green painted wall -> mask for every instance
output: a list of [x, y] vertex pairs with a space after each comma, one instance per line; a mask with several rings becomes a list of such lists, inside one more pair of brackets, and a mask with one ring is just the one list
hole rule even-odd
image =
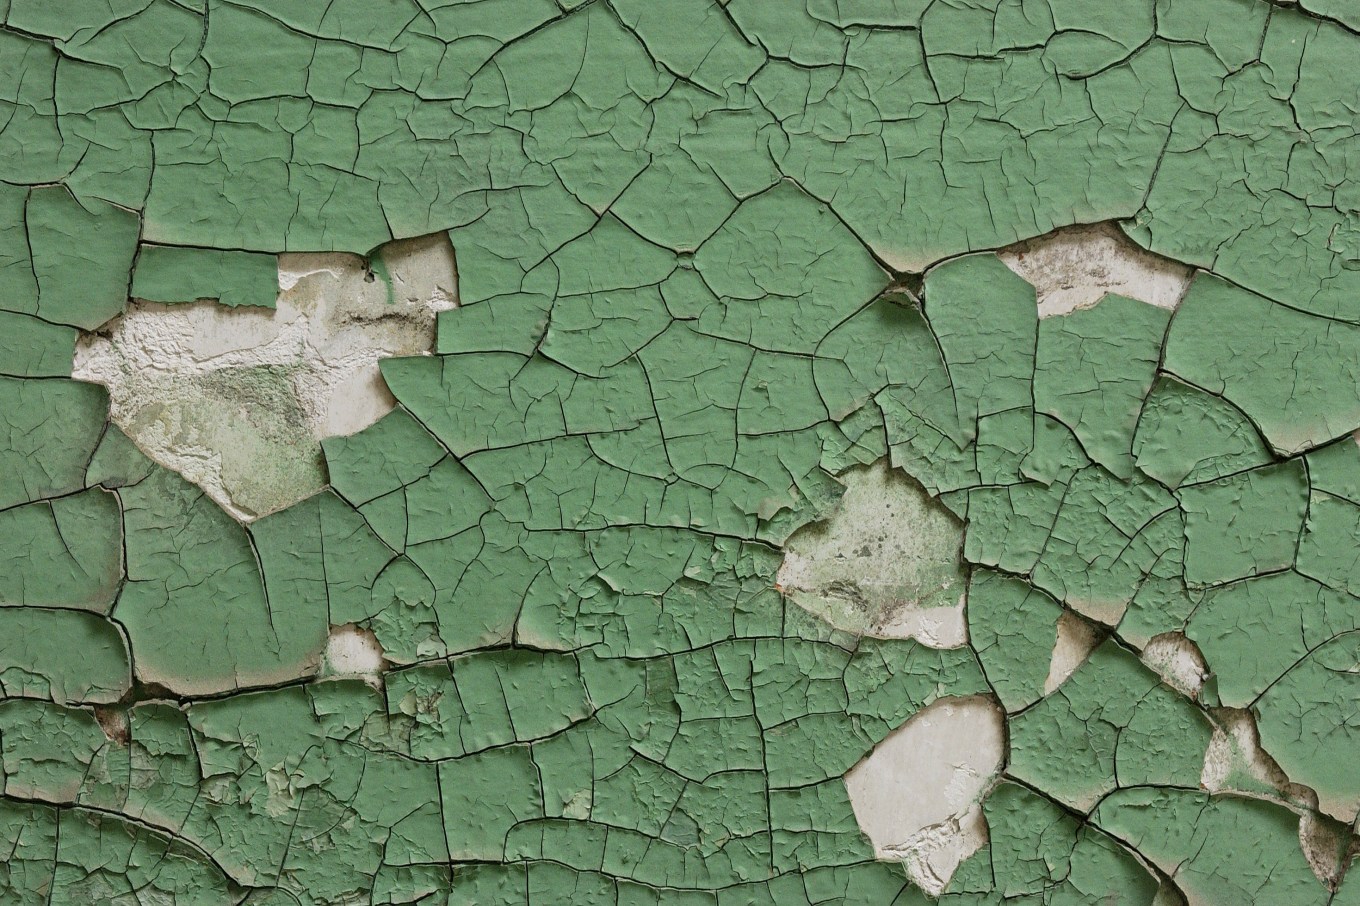
[[[1360, 20], [1338, 4], [1218, 0], [471, 0], [98, 0], [0, 0], [0, 793], [0, 901], [19, 904], [587, 904], [703, 906], [925, 903], [898, 863], [876, 862], [839, 778], [887, 734], [941, 696], [991, 694], [1010, 712], [1007, 773], [984, 805], [991, 841], [955, 875], [943, 903], [1360, 903], [1360, 880], [1333, 894], [1304, 860], [1299, 821], [1330, 827], [1344, 852], [1360, 800], [1360, 449], [1348, 435], [1360, 426]], [[462, 308], [441, 315], [437, 356], [386, 360], [382, 373], [401, 407], [368, 430], [324, 444], [331, 489], [245, 528], [109, 425], [103, 388], [68, 379], [75, 337], [117, 315], [129, 298], [273, 305], [273, 256], [282, 251], [352, 250], [446, 230], [458, 255]], [[837, 630], [775, 589], [783, 540], [836, 505], [843, 471], [888, 457], [965, 524], [970, 646], [944, 650]], [[1176, 314], [1120, 297], [1040, 323], [1032, 290], [989, 251], [1067, 224], [1115, 220], [1143, 247], [1201, 269]], [[1267, 753], [1317, 800], [1282, 800], [1244, 774], [1213, 795], [1199, 787], [1204, 753], [1225, 709], [1250, 709]], [[329, 627], [352, 623], [373, 631], [392, 666], [378, 686], [320, 674]], [[1181, 631], [1202, 650], [1213, 676], [1195, 698], [1175, 692], [1136, 656], [1150, 638]], [[1109, 636], [1057, 691], [1043, 690], [1056, 627], [1064, 611], [1101, 623]]]

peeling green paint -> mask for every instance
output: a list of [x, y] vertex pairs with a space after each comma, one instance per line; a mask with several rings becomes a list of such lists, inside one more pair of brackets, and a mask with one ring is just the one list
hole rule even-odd
[[[842, 776], [918, 711], [945, 697], [994, 696], [1008, 714], [1004, 772], [982, 806], [991, 839], [944, 886], [939, 902], [1341, 904], [1354, 899], [1360, 725], [1356, 722], [1360, 429], [1360, 223], [1353, 177], [1355, 16], [1320, 0], [1295, 7], [1252, 0], [1114, 2], [631, 2], [116, 2], [73, 9], [34, 0], [0, 0], [0, 544], [0, 893], [13, 903], [450, 904], [914, 904], [931, 902], [899, 864], [881, 861], [856, 823]], [[184, 478], [147, 460], [109, 419], [104, 390], [69, 378], [74, 343], [137, 299], [272, 306], [279, 252], [371, 251], [422, 234], [446, 234], [458, 256], [460, 308], [440, 313], [435, 355], [385, 359], [381, 373], [400, 407], [362, 432], [323, 444], [328, 489], [245, 527]], [[1041, 321], [1033, 289], [991, 252], [1069, 224], [1112, 220], [1144, 248], [1198, 268], [1175, 314], [1119, 295]], [[956, 600], [966, 587], [966, 644], [939, 648], [880, 632], [886, 603]], [[826, 606], [825, 589], [866, 568], [826, 559], [881, 528], [917, 532], [884, 547], [888, 592], [856, 608]], [[1249, 714], [1289, 789], [1229, 769], [1204, 782], [1231, 714]], [[221, 405], [257, 405], [266, 429], [287, 433], [298, 421], [269, 370], [219, 378]], [[1150, 640], [1180, 632], [1200, 650], [1212, 676], [1180, 692], [1138, 657]], [[382, 650], [377, 672], [359, 679], [326, 672], [333, 626], [370, 633]], [[809, 558], [816, 581], [780, 588], [783, 556]], [[265, 474], [279, 465], [242, 446], [231, 467]], [[1331, 829], [1330, 864], [1304, 839], [1313, 825]], [[1078, 618], [1098, 645], [1059, 652]], [[278, 482], [319, 487], [322, 463]], [[399, 283], [379, 258], [373, 272], [389, 300]]]

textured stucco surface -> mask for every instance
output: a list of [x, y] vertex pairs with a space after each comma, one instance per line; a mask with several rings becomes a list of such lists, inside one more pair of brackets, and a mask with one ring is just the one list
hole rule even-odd
[[21, 904], [609, 904], [613, 906], [1360, 903], [1355, 838], [1360, 782], [1360, 193], [1357, 184], [1359, 18], [1343, 3], [1248, 0], [725, 0], [352, 0], [300, 5], [271, 0], [0, 1], [0, 820], [0, 901]]

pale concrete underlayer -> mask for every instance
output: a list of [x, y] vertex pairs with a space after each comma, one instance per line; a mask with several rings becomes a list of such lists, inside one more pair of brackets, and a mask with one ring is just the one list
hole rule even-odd
[[1144, 663], [1160, 675], [1164, 682], [1183, 695], [1195, 699], [1199, 697], [1210, 674], [1204, 658], [1198, 647], [1181, 632], [1168, 632], [1154, 637], [1144, 646], [1141, 656]]
[[1001, 770], [1005, 754], [1004, 716], [999, 706], [989, 698], [944, 698], [926, 707], [890, 734], [845, 776], [846, 786], [858, 824], [874, 845], [878, 859], [901, 861], [912, 879], [930, 894], [940, 893], [960, 863], [987, 842], [987, 830], [979, 805]]
[[1107, 293], [1114, 293], [1167, 309], [1175, 309], [1184, 295], [1193, 273], [1190, 268], [1143, 250], [1129, 239], [1112, 222], [1069, 227], [999, 250], [998, 255], [1008, 267], [1036, 288], [1039, 316], [1045, 318], [1093, 306]]
[[785, 544], [785, 558], [777, 577], [779, 588], [800, 606], [848, 632], [882, 638], [912, 638], [935, 648], [958, 648], [967, 643], [964, 603], [967, 576], [962, 563], [963, 525], [909, 476], [881, 461], [871, 466], [854, 468], [839, 477], [847, 488], [831, 518], [796, 531]]
[[1056, 690], [1088, 659], [1091, 653], [1106, 637], [1107, 633], [1095, 624], [1071, 611], [1064, 611], [1057, 621], [1055, 644], [1050, 659], [1050, 664], [1043, 691], [1046, 696]]
[[248, 521], [284, 508], [326, 485], [319, 439], [353, 433], [375, 422], [396, 404], [378, 372], [380, 358], [431, 353], [437, 313], [457, 306], [453, 252], [444, 233], [429, 237], [390, 243], [376, 253], [391, 282], [376, 277], [363, 257], [345, 254], [285, 254], [280, 257], [277, 308], [226, 308], [209, 301], [167, 305], [133, 300], [124, 314], [77, 343], [74, 377], [108, 387], [112, 418], [150, 458], [190, 479], [239, 520]]
[[376, 688], [382, 689], [381, 676], [388, 666], [382, 646], [372, 631], [351, 624], [332, 626], [329, 634], [323, 662], [323, 675], [360, 678]]

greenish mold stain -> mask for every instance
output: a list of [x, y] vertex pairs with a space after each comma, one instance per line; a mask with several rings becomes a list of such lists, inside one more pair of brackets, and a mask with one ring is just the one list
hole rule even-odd
[[[154, 436], [172, 449], [185, 449], [192, 455], [206, 455], [213, 450], [221, 459], [222, 484], [233, 489], [232, 502], [247, 513], [265, 513], [277, 508], [277, 501], [295, 499], [299, 488], [308, 491], [325, 486], [324, 462], [316, 448], [312, 430], [293, 390], [292, 372], [298, 369], [284, 364], [223, 368], [197, 377], [192, 390], [179, 399], [170, 398], [138, 410], [126, 427], [133, 437]], [[281, 448], [293, 455], [277, 455]]]
[[[993, 694], [1012, 716], [1007, 773], [984, 804], [991, 842], [959, 869], [941, 903], [1357, 903], [1360, 881], [1309, 868], [1299, 825], [1337, 818], [1343, 868], [1357, 796], [1354, 647], [1360, 502], [1357, 223], [1354, 192], [1353, 16], [1324, 1], [1289, 8], [1248, 0], [1012, 4], [672, 2], [344, 3], [113, 3], [72, 11], [35, 0], [0, 1], [0, 333], [0, 519], [4, 519], [0, 706], [0, 892], [13, 903], [448, 904], [921, 904], [929, 900], [858, 831], [841, 777], [875, 745], [938, 697]], [[135, 297], [261, 306], [276, 252], [351, 250], [443, 230], [458, 253], [462, 309], [442, 315], [436, 356], [388, 359], [382, 372], [402, 408], [359, 434], [324, 446], [330, 488], [246, 528], [109, 427], [103, 390], [68, 379], [71, 345]], [[884, 459], [912, 479], [908, 519], [929, 527], [890, 572], [894, 586], [955, 596], [967, 569], [967, 646], [943, 649], [871, 632], [878, 618], [776, 590], [783, 549], [823, 552], [811, 525], [847, 509], [841, 481]], [[1040, 323], [1031, 289], [986, 251], [1068, 224], [1113, 219], [1147, 249], [1202, 268], [1175, 315], [1120, 297]], [[1247, 783], [1212, 794], [1196, 787], [1221, 706], [1252, 713], [1266, 753], [1318, 803]], [[1175, 631], [1196, 643], [1214, 674], [1200, 696], [1177, 694], [1135, 656], [1147, 639]], [[331, 625], [371, 631], [393, 667], [375, 683], [318, 676]], [[1109, 635], [1056, 690], [1045, 686], [1061, 616], [1070, 610], [1102, 624]], [[220, 377], [221, 405], [257, 399], [266, 431], [292, 430], [269, 370]], [[273, 469], [245, 451], [234, 469]]]

